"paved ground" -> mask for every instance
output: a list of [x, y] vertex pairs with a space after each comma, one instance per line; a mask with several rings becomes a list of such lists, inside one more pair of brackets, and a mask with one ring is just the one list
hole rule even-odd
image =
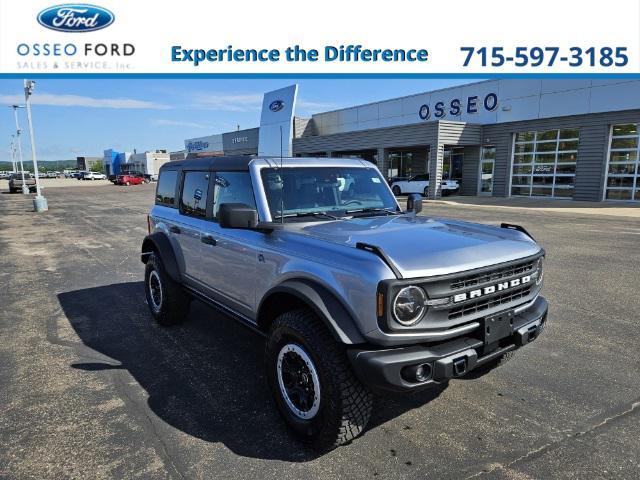
[[0, 302], [0, 478], [251, 478], [262, 479], [341, 478], [516, 479], [543, 478], [637, 478], [639, 469], [640, 367], [638, 324], [640, 273], [640, 221], [597, 214], [571, 216], [555, 212], [427, 203], [425, 213], [496, 223], [502, 221], [524, 224], [548, 251], [545, 291], [553, 309], [544, 335], [508, 365], [480, 379], [454, 381], [444, 393], [380, 399], [368, 431], [351, 444], [321, 457], [300, 448], [289, 436], [270, 401], [262, 372], [260, 338], [202, 305], [195, 304], [187, 325], [166, 330], [153, 325], [144, 302], [138, 248], [146, 230], [145, 214], [153, 197], [153, 186], [88, 188], [59, 188], [48, 190], [49, 213], [31, 214], [31, 201], [21, 195], [0, 194]]
[[[619, 217], [640, 218], [640, 204], [635, 202], [618, 201], [594, 202], [563, 200], [537, 197], [539, 198], [513, 197], [509, 198], [499, 197], [455, 196], [441, 198], [437, 200], [430, 200], [426, 203], [433, 204], [490, 209], [494, 210], [499, 209], [515, 209], [521, 214], [531, 211], [538, 212], [564, 213], [571, 215], [602, 215]], [[406, 197], [402, 196], [401, 200], [406, 203]]]

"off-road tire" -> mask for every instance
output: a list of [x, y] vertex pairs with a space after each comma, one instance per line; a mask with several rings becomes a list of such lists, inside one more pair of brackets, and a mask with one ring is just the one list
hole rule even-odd
[[502, 366], [514, 358], [518, 350], [511, 350], [496, 359], [473, 370], [466, 375], [465, 374], [465, 378], [470, 379], [476, 379], [492, 371], [493, 370]]
[[[173, 281], [166, 271], [160, 258], [156, 253], [152, 253], [148, 259], [145, 268], [145, 294], [146, 300], [152, 315], [157, 323], [163, 326], [169, 326], [181, 323], [185, 320], [188, 314], [191, 299], [182, 289], [179, 283]], [[153, 274], [156, 271], [161, 287], [161, 298], [159, 308], [155, 308], [155, 303], [151, 296], [150, 278]]]
[[[278, 408], [289, 427], [302, 441], [318, 451], [328, 451], [351, 441], [363, 432], [369, 420], [373, 404], [373, 394], [355, 377], [343, 346], [334, 339], [321, 321], [310, 310], [294, 310], [283, 314], [276, 318], [271, 326], [266, 343], [265, 356], [267, 378]], [[288, 406], [280, 390], [277, 373], [278, 355], [283, 346], [292, 343], [302, 348], [311, 359], [319, 377], [320, 387], [320, 403], [318, 413], [311, 419], [302, 419], [295, 415]]]
[[398, 196], [402, 194], [401, 190], [399, 186], [396, 185], [392, 187], [392, 191], [395, 196]]

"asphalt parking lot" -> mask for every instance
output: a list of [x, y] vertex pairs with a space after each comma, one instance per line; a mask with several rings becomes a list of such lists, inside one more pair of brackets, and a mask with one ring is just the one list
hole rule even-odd
[[320, 457], [300, 447], [290, 436], [271, 401], [262, 372], [262, 339], [202, 304], [194, 303], [188, 323], [168, 330], [153, 324], [144, 300], [139, 248], [146, 231], [146, 214], [153, 199], [154, 184], [123, 188], [109, 185], [98, 188], [57, 188], [46, 191], [50, 210], [40, 215], [31, 212], [30, 196], [0, 194], [0, 335], [0, 478], [245, 478], [268, 479], [337, 478], [518, 479], [543, 478], [637, 478], [640, 467], [640, 359], [638, 343], [640, 300], [640, 219], [602, 215], [426, 203], [424, 213], [496, 224], [501, 221], [523, 224], [547, 250], [545, 294], [552, 308], [545, 334], [505, 366], [477, 380], [456, 380], [445, 391], [379, 399], [367, 432], [351, 444]]

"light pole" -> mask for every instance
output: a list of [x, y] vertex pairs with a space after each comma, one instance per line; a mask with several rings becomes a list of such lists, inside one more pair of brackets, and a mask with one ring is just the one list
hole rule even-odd
[[16, 173], [16, 154], [15, 139], [15, 135], [12, 134], [11, 137], [10, 148], [11, 152], [12, 166], [12, 173]]
[[22, 179], [22, 193], [26, 195], [29, 193], [29, 189], [26, 183], [24, 174], [24, 170], [23, 157], [21, 143], [21, 130], [19, 126], [18, 116], [17, 112], [18, 108], [25, 108], [23, 105], [13, 105], [9, 107], [13, 109], [16, 127], [16, 135], [19, 157]]
[[30, 98], [35, 87], [35, 81], [28, 80], [24, 79], [24, 88], [27, 114], [30, 137], [32, 159], [34, 170], [36, 185], [36, 196], [34, 199], [34, 210], [37, 212], [42, 212], [48, 210], [47, 202], [45, 197], [41, 195], [41, 191], [40, 187], [38, 169], [36, 153], [34, 132], [32, 123], [31, 106]]

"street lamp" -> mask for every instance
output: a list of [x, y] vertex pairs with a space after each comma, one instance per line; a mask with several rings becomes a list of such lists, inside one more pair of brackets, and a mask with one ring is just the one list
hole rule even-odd
[[15, 135], [13, 134], [12, 133], [11, 138], [10, 147], [12, 163], [12, 173], [17, 173], [16, 166], [16, 152], [15, 139]]
[[26, 195], [29, 193], [29, 189], [26, 183], [24, 173], [23, 157], [21, 143], [21, 130], [19, 126], [18, 116], [17, 112], [18, 108], [26, 108], [22, 105], [14, 105], [9, 106], [13, 109], [16, 127], [16, 132], [17, 146], [18, 148], [20, 165], [22, 177], [22, 193]]
[[37, 212], [42, 212], [48, 210], [47, 202], [45, 197], [41, 195], [37, 162], [35, 144], [34, 132], [32, 123], [31, 106], [30, 98], [35, 87], [35, 81], [24, 79], [24, 88], [27, 114], [31, 145], [31, 151], [36, 183], [36, 196], [34, 199], [34, 210]]

